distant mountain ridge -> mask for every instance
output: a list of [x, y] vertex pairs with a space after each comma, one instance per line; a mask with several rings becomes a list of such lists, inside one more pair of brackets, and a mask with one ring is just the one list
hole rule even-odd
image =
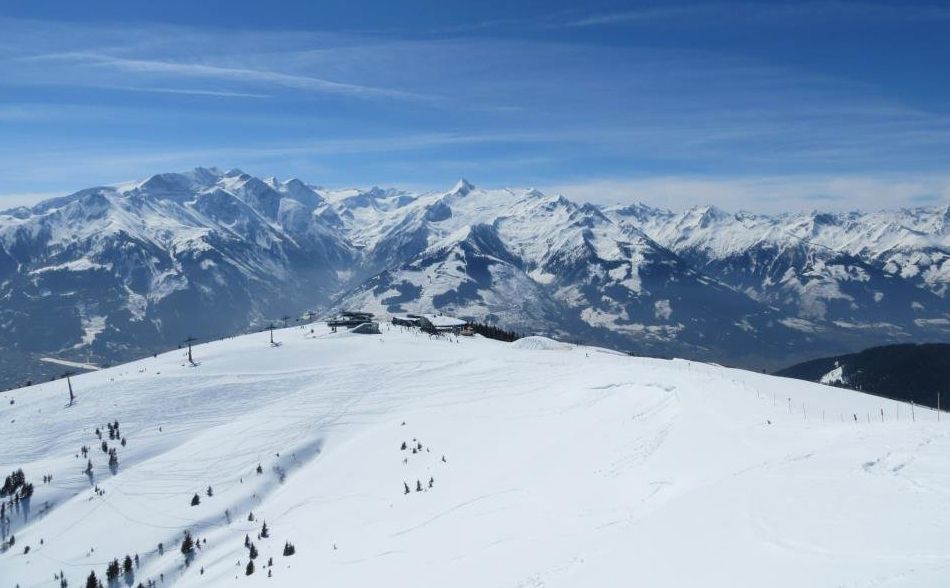
[[774, 367], [821, 353], [834, 353], [884, 342], [950, 339], [950, 206], [870, 213], [730, 214], [709, 206], [676, 213], [641, 205], [599, 207], [531, 189], [484, 190], [462, 179], [447, 192], [414, 193], [385, 188], [329, 190], [294, 179], [258, 178], [237, 170], [197, 168], [188, 172], [159, 174], [141, 181], [83, 190], [72, 195], [0, 213], [0, 364], [5, 375], [1, 385], [54, 374], [54, 367], [39, 369], [33, 360], [44, 355], [111, 362], [174, 346], [186, 336], [219, 337], [289, 314], [357, 307], [380, 313], [440, 311], [491, 322], [521, 332], [550, 334], [649, 355], [680, 355], [753, 367]]
[[950, 401], [950, 344], [931, 343], [927, 344], [903, 344], [875, 347], [855, 353], [812, 360], [780, 370], [775, 375], [821, 383], [872, 393], [895, 399], [933, 407], [937, 407], [937, 395], [941, 394], [941, 409], [946, 410]]

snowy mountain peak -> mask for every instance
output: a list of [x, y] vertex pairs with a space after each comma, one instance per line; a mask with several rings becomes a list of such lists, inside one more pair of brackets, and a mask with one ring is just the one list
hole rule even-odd
[[184, 172], [195, 178], [196, 180], [209, 185], [214, 183], [225, 174], [223, 171], [216, 167], [202, 167], [198, 166], [189, 172]]
[[462, 196], [464, 196], [475, 190], [476, 186], [464, 178], [460, 178], [456, 183], [449, 192], [449, 194], [456, 194]]
[[732, 217], [733, 215], [713, 205], [703, 205], [694, 207], [688, 211], [687, 215], [699, 228], [706, 228], [711, 226], [716, 223]]
[[537, 189], [532, 187], [525, 191], [525, 196], [531, 198], [541, 198], [545, 196], [543, 192]]
[[608, 207], [607, 210], [622, 217], [629, 217], [638, 220], [644, 220], [664, 216], [672, 216], [672, 212], [654, 207], [638, 201], [628, 205]]

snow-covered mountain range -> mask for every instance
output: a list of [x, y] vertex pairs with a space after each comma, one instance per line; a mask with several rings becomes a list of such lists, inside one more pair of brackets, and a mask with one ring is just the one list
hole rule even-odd
[[431, 338], [416, 330], [384, 326], [377, 336], [332, 331], [323, 323], [277, 330], [273, 347], [265, 332], [201, 344], [194, 349], [195, 368], [177, 350], [73, 378], [74, 403], [63, 380], [0, 393], [3, 442], [0, 446], [0, 576], [5, 586], [86, 586], [90, 575], [112, 586], [392, 586], [421, 588], [695, 586], [715, 588], [890, 585], [939, 588], [948, 584], [950, 423], [930, 409], [837, 388], [689, 361], [643, 358], [531, 336], [508, 344], [475, 336]]
[[417, 311], [439, 311], [491, 322], [525, 333], [544, 333], [644, 354], [682, 355], [759, 367], [775, 367], [816, 355], [843, 352], [885, 342], [950, 338], [950, 206], [872, 213], [757, 215], [699, 207], [680, 214], [644, 206], [600, 207], [533, 190], [483, 190], [463, 180], [449, 191], [417, 194], [392, 189], [330, 190], [295, 180], [260, 179], [239, 171], [199, 168], [189, 172], [156, 175], [143, 181], [85, 190], [31, 207], [0, 212], [0, 354], [3, 371], [21, 382], [37, 370], [36, 357], [114, 361], [173, 346], [189, 335], [212, 339], [287, 315], [356, 307], [384, 314]]

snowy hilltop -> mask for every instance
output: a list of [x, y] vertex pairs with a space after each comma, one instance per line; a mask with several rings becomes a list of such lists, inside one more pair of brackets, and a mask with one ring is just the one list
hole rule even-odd
[[[330, 190], [294, 179], [257, 178], [239, 170], [197, 169], [188, 172], [161, 174], [136, 182], [88, 189], [34, 206], [0, 212], [0, 369], [6, 386], [61, 373], [63, 362], [108, 363], [168, 349], [190, 335], [208, 339], [237, 333], [283, 316], [350, 308], [385, 314], [443, 311], [527, 334], [545, 334], [645, 355], [679, 355], [751, 367], [779, 367], [818, 355], [846, 352], [886, 342], [945, 340], [950, 336], [950, 206], [872, 213], [802, 213], [770, 216], [725, 212], [708, 206], [675, 213], [646, 206], [600, 207], [529, 189], [482, 189], [462, 179], [447, 192], [412, 193], [383, 188]], [[42, 357], [61, 362], [37, 364]]]
[[383, 326], [380, 335], [358, 335], [316, 324], [276, 330], [273, 346], [265, 332], [195, 346], [193, 367], [180, 350], [72, 378], [73, 403], [64, 380], [0, 393], [0, 480], [4, 480], [0, 576], [5, 586], [85, 586], [90, 577], [118, 586], [393, 586], [479, 588], [487, 586], [630, 586], [786, 587], [859, 585], [946, 586], [948, 582], [950, 425], [933, 411], [848, 390], [682, 360], [647, 359], [535, 337], [507, 343], [475, 337], [431, 337], [416, 330]]

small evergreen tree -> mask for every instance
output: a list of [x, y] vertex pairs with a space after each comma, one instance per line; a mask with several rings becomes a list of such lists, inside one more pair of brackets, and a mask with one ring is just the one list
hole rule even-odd
[[244, 542], [244, 546], [247, 548], [249, 548], [251, 544], [250, 540], [248, 535], [246, 534]]
[[86, 584], [86, 588], [98, 588], [99, 582], [94, 572], [95, 571], [91, 571], [89, 576], [88, 576]]
[[285, 544], [283, 551], [283, 556], [291, 556], [295, 554], [295, 548], [293, 544], [288, 541]]
[[255, 544], [251, 543], [249, 550], [249, 556], [252, 560], [257, 558], [259, 554]]
[[133, 562], [132, 558], [128, 555], [126, 555], [123, 562], [123, 569], [124, 573], [129, 574], [133, 573]]
[[109, 582], [113, 582], [117, 580], [120, 572], [120, 568], [118, 560], [114, 559], [109, 564], [106, 571], [106, 577]]
[[208, 497], [212, 497], [213, 495], [213, 491], [211, 486], [209, 485], [206, 491], [206, 493]]
[[245, 570], [245, 574], [248, 576], [252, 575], [254, 573], [255, 569], [253, 561], [249, 561], [247, 565]]
[[257, 474], [261, 474], [263, 473], [263, 469], [261, 464], [258, 464], [257, 468], [256, 469]]
[[184, 537], [180, 548], [182, 553], [186, 556], [192, 555], [194, 551], [194, 541], [189, 531], [185, 531]]
[[191, 501], [191, 506], [196, 506], [200, 504], [200, 499], [199, 494], [195, 493]]
[[265, 521], [264, 521], [261, 532], [261, 537], [264, 538], [268, 538], [269, 536], [269, 531]]

